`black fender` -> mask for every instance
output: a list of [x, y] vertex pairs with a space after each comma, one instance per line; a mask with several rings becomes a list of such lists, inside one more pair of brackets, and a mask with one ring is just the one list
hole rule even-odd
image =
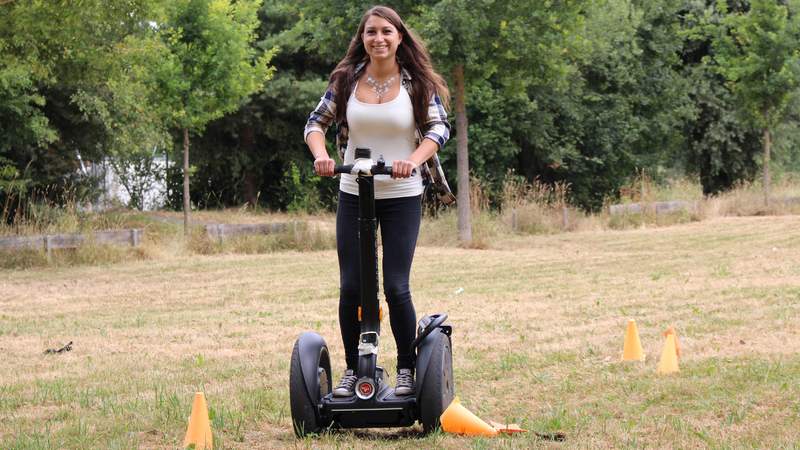
[[417, 347], [425, 337], [444, 323], [448, 317], [448, 315], [443, 313], [436, 313], [438, 314], [427, 315], [420, 319], [416, 338], [413, 340], [411, 345], [412, 353], [415, 353]]
[[330, 366], [329, 355], [327, 351], [322, 352], [322, 350], [327, 348], [324, 340], [319, 334], [312, 332], [304, 332], [298, 337], [297, 342], [299, 352], [301, 369], [305, 388], [311, 404], [317, 404], [319, 401], [319, 387], [318, 367], [323, 367], [327, 370], [329, 378], [332, 376]]
[[440, 325], [424, 337], [419, 344], [417, 348], [417, 355], [415, 365], [416, 371], [417, 389], [415, 389], [415, 396], [418, 406], [420, 402], [420, 397], [423, 390], [422, 385], [424, 382], [427, 369], [430, 361], [432, 349], [432, 345], [438, 338], [440, 333], [445, 334], [450, 343], [452, 349], [452, 341], [450, 335], [452, 330], [450, 326]]

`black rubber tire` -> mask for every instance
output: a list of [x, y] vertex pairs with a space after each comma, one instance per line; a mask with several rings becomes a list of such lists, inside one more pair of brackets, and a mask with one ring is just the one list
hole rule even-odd
[[431, 355], [424, 379], [421, 385], [420, 404], [420, 419], [425, 433], [429, 433], [437, 429], [440, 425], [440, 416], [453, 400], [455, 393], [453, 373], [451, 342], [449, 336], [439, 331], [435, 331], [436, 337], [432, 348]]
[[327, 377], [326, 382], [322, 383], [317, 398], [310, 398], [305, 385], [300, 359], [298, 340], [293, 349], [290, 366], [290, 403], [293, 426], [296, 436], [302, 438], [309, 434], [318, 434], [329, 425], [320, 419], [317, 406], [320, 402], [322, 397], [331, 392], [331, 372], [327, 346], [323, 345], [319, 350], [317, 358], [317, 370], [320, 377]]

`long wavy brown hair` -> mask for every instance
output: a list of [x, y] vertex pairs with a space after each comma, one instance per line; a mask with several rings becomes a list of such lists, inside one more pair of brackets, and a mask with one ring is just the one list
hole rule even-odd
[[362, 17], [357, 31], [351, 40], [347, 53], [330, 75], [330, 84], [334, 93], [334, 100], [337, 106], [335, 119], [338, 124], [346, 121], [346, 105], [356, 80], [355, 68], [360, 63], [369, 61], [362, 38], [366, 22], [370, 16], [380, 17], [391, 23], [403, 37], [396, 54], [399, 65], [410, 72], [413, 111], [417, 126], [422, 127], [426, 123], [428, 105], [433, 93], [438, 94], [445, 108], [449, 109], [450, 94], [445, 79], [434, 70], [430, 55], [421, 39], [407, 27], [397, 12], [387, 6], [374, 6], [366, 11]]

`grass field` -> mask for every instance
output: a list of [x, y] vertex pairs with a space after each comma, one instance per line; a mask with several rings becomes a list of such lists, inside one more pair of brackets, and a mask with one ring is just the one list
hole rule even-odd
[[[567, 441], [557, 444], [531, 434], [497, 439], [476, 439], [396, 429], [330, 433], [314, 439], [296, 440], [291, 430], [288, 396], [288, 365], [295, 336], [309, 328], [323, 334], [331, 347], [337, 379], [344, 366], [336, 315], [338, 273], [334, 251], [281, 252], [258, 255], [181, 255], [98, 266], [73, 266], [0, 271], [0, 448], [176, 448], [181, 444], [194, 391], [204, 391], [210, 407], [217, 448], [360, 448], [691, 447], [790, 447], [800, 442], [800, 216], [723, 218], [663, 228], [581, 232], [541, 236], [505, 236], [486, 251], [424, 245], [418, 249], [412, 281], [417, 313], [448, 311], [453, 327], [456, 390], [463, 404], [485, 419], [516, 421], [534, 432], [565, 432]], [[675, 325], [682, 345], [681, 373], [667, 377], [654, 374], [665, 327]], [[619, 362], [626, 319], [636, 318], [648, 361], [632, 364]], [[385, 320], [382, 359], [388, 369], [395, 347]], [[74, 340], [74, 351], [51, 356], [42, 352]]]

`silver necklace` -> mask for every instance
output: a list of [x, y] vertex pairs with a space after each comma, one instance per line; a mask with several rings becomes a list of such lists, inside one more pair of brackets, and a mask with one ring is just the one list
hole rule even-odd
[[366, 82], [372, 89], [375, 93], [378, 99], [378, 102], [381, 102], [384, 95], [389, 91], [393, 84], [396, 79], [396, 75], [394, 75], [382, 82], [379, 81], [372, 77], [371, 75], [367, 74]]

